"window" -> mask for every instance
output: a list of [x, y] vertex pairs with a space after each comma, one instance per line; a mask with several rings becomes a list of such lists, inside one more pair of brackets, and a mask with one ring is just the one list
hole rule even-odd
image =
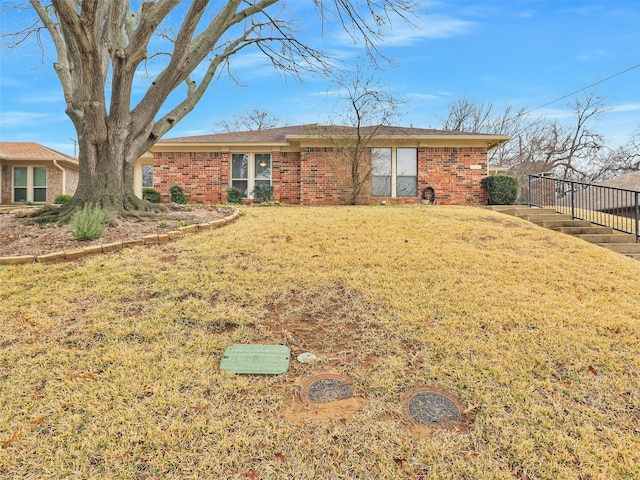
[[372, 174], [372, 179], [371, 196], [389, 196], [393, 197], [406, 196], [417, 196], [417, 148], [371, 148]]
[[47, 171], [46, 167], [14, 167], [13, 172], [13, 199], [14, 203], [23, 202], [45, 203], [47, 198]]
[[28, 170], [27, 167], [15, 167], [14, 170], [14, 202], [27, 202], [27, 190], [28, 186], [27, 177]]
[[153, 165], [142, 165], [142, 187], [144, 188], [148, 188], [146, 187], [152, 188], [153, 186]]
[[271, 154], [263, 153], [237, 154], [232, 154], [231, 177], [231, 186], [239, 189], [245, 198], [251, 198], [256, 185], [271, 185]]
[[372, 164], [372, 196], [391, 196], [392, 156], [392, 148], [372, 148], [371, 152]]
[[417, 196], [417, 148], [398, 148], [396, 156], [396, 196]]

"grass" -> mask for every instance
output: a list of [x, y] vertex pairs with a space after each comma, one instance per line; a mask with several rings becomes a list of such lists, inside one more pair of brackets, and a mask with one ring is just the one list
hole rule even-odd
[[[640, 479], [640, 262], [492, 211], [458, 207], [381, 207], [246, 207], [237, 223], [160, 246], [132, 249], [75, 263], [2, 267], [0, 276], [0, 477], [7, 478], [411, 479]], [[415, 431], [405, 421], [399, 399], [404, 391], [423, 384], [447, 389], [461, 400], [473, 422], [458, 430]], [[315, 365], [293, 362], [285, 375], [260, 377], [229, 374], [217, 368], [224, 348], [234, 343], [287, 343], [295, 356], [306, 349], [319, 357]], [[312, 374], [330, 371], [351, 377], [362, 407], [355, 412], [305, 407], [296, 399], [301, 386]]]

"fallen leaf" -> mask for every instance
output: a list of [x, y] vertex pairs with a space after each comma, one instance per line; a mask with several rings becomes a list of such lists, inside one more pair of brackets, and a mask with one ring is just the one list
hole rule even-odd
[[611, 287], [611, 292], [615, 292], [616, 291], [616, 287], [614, 286]]
[[19, 436], [17, 433], [18, 432], [14, 432], [11, 438], [7, 440], [2, 443], [2, 447], [5, 448], [9, 446], [17, 440], [18, 440]]
[[287, 459], [285, 455], [281, 452], [277, 452], [275, 455], [276, 459], [282, 462], [283, 463], [287, 463]]
[[73, 379], [78, 378], [83, 379], [94, 380], [94, 381], [98, 379], [93, 373], [89, 372], [76, 372], [71, 375], [72, 380]]
[[249, 470], [242, 473], [243, 476], [250, 478], [253, 480], [259, 479], [259, 476], [256, 471], [252, 469], [253, 470]]
[[559, 381], [558, 383], [566, 387], [572, 386], [570, 385], [572, 384], [571, 380], [567, 380], [563, 381]]
[[37, 390], [36, 389], [32, 395], [32, 398], [35, 400], [40, 400], [42, 397], [43, 396], [41, 391]]
[[502, 330], [507, 332], [511, 332], [511, 328], [507, 326], [503, 326], [502, 329]]
[[463, 411], [463, 415], [464, 413], [465, 415], [476, 411], [480, 406], [480, 404], [473, 404]]
[[45, 423], [45, 421], [44, 416], [41, 416], [29, 421], [30, 424], [35, 425], [40, 425]]
[[597, 370], [592, 366], [590, 365], [589, 364], [588, 369], [593, 375], [597, 375], [598, 374]]
[[581, 295], [577, 295], [576, 297], [578, 301], [582, 301], [583, 300], [583, 296]]
[[293, 238], [289, 236], [287, 236], [285, 240], [286, 243], [289, 243], [293, 241]]
[[408, 475], [412, 478], [415, 478], [416, 476], [415, 472], [407, 465], [407, 460], [404, 458], [393, 458], [394, 462]]
[[514, 477], [519, 480], [530, 480], [529, 477], [523, 472], [522, 471], [514, 473]]

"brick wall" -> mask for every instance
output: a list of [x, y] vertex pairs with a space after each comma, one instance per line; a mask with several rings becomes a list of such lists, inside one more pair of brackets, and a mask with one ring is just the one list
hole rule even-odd
[[[336, 149], [329, 147], [304, 147], [301, 152], [272, 152], [272, 179], [275, 200], [291, 204], [316, 205], [332, 205], [350, 203], [350, 164]], [[388, 203], [419, 203], [422, 190], [429, 186], [434, 189], [438, 202], [442, 204], [481, 205], [487, 202], [486, 193], [479, 182], [487, 173], [487, 149], [483, 147], [419, 147], [418, 152], [418, 195], [414, 197], [370, 197], [370, 183], [365, 184], [359, 203], [377, 204], [384, 200]], [[226, 190], [230, 184], [230, 154], [226, 152], [155, 152], [154, 157], [154, 187], [161, 193], [163, 202], [169, 202], [169, 187], [175, 184], [181, 186], [192, 203], [226, 203]]]
[[[47, 170], [47, 190], [46, 203], [52, 203], [57, 195], [62, 194], [62, 171], [58, 168], [52, 165], [35, 164], [38, 167], [46, 166]], [[11, 164], [6, 164], [1, 166], [1, 175], [2, 179], [0, 203], [9, 205], [12, 201], [13, 191], [13, 170]], [[67, 193], [73, 195], [76, 189], [79, 175], [78, 171], [65, 168], [66, 174], [66, 179]], [[22, 167], [30, 165], [21, 163], [15, 165]]]
[[229, 174], [229, 154], [225, 152], [155, 152], [154, 157], [154, 172], [153, 176], [154, 188], [160, 193], [163, 202], [170, 202], [169, 188], [174, 185], [182, 187], [185, 193], [189, 198], [189, 202], [211, 204], [226, 202], [226, 190], [230, 185]]
[[[483, 177], [487, 175], [487, 149], [483, 147], [430, 147], [418, 149], [418, 187], [419, 193], [428, 186], [434, 188], [437, 200], [441, 204], [464, 205], [482, 205], [487, 203], [486, 191], [482, 188], [480, 182]], [[479, 165], [479, 169], [473, 168]]]
[[10, 165], [1, 165], [1, 191], [0, 204], [10, 204], [12, 196], [11, 190], [12, 184], [12, 170]]

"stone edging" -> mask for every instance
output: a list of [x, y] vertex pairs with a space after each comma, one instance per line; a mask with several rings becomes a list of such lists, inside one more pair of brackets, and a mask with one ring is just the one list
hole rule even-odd
[[151, 244], [164, 243], [190, 233], [196, 233], [205, 230], [215, 229], [221, 227], [234, 221], [240, 217], [240, 210], [235, 210], [233, 214], [227, 217], [206, 223], [189, 225], [163, 234], [159, 234], [147, 235], [140, 238], [119, 242], [99, 245], [95, 245], [80, 249], [65, 251], [54, 252], [41, 255], [29, 255], [5, 257], [0, 257], [0, 265], [12, 265], [32, 263], [43, 263], [64, 260], [73, 260], [82, 258], [88, 255], [100, 253], [108, 253], [121, 250], [128, 247]]

